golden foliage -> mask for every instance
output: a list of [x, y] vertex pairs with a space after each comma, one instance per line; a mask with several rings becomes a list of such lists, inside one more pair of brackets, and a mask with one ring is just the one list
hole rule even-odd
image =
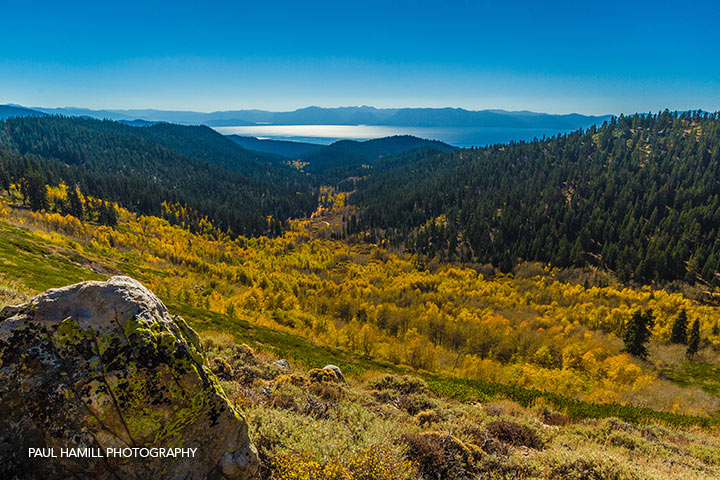
[[[488, 278], [478, 269], [449, 265], [424, 266], [411, 257], [399, 255], [376, 246], [355, 245], [324, 238], [313, 238], [309, 229], [312, 220], [293, 221], [289, 230], [281, 238], [230, 238], [215, 230], [210, 223], [195, 233], [156, 217], [139, 216], [119, 207], [120, 224], [114, 229], [54, 213], [18, 211], [14, 215], [0, 204], [0, 214], [19, 224], [27, 220], [39, 235], [49, 235], [54, 243], [73, 249], [142, 266], [142, 280], [162, 296], [274, 328], [298, 333], [323, 344], [345, 348], [358, 354], [420, 369], [539, 388], [598, 401], [621, 401], [664, 386], [651, 366], [622, 353], [619, 335], [632, 310], [651, 307], [656, 317], [652, 341], [666, 344], [676, 312], [685, 308], [691, 321], [699, 319], [703, 337], [720, 344], [720, 336], [710, 334], [720, 314], [720, 309], [692, 301], [681, 294], [647, 288], [635, 289], [618, 285], [586, 287], [559, 281], [550, 267], [537, 268], [521, 278], [500, 274]], [[327, 190], [325, 201], [328, 209], [344, 205], [344, 197]], [[181, 219], [195, 215], [182, 206], [166, 204], [162, 207]], [[67, 195], [64, 187], [50, 189], [51, 197]], [[675, 398], [658, 407], [670, 409], [676, 404]]]

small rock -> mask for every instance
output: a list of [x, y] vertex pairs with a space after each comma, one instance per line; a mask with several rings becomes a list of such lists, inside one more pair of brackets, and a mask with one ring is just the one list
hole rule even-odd
[[272, 364], [284, 370], [288, 370], [290, 367], [289, 362], [285, 359], [281, 359], [276, 361]]
[[345, 382], [345, 380], [340, 368], [338, 366], [332, 365], [327, 365], [322, 369], [328, 369], [334, 371], [340, 381]]

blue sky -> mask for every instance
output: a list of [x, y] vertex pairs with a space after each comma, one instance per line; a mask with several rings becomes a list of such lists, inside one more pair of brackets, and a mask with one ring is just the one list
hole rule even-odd
[[252, 108], [284, 110], [307, 106], [375, 105], [382, 108], [411, 106], [524, 109], [557, 113], [577, 112], [595, 114], [698, 108], [720, 111], [720, 40], [716, 32], [720, 21], [720, 7], [710, 1], [562, 1], [554, 2], [472, 1], [297, 1], [212, 2], [94, 1], [37, 2], [31, 0], [0, 3], [0, 103], [17, 103], [30, 106], [76, 106], [94, 108], [152, 108], [207, 111]]

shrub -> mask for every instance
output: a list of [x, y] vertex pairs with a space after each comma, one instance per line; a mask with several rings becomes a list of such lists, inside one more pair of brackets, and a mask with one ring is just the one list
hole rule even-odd
[[337, 404], [334, 402], [328, 402], [311, 395], [306, 395], [304, 404], [299, 408], [299, 412], [317, 419], [326, 419], [330, 417], [332, 412], [337, 409]]
[[546, 425], [555, 426], [564, 426], [572, 423], [575, 421], [570, 417], [554, 412], [544, 409], [540, 414], [542, 420]]
[[510, 452], [507, 444], [489, 435], [487, 431], [479, 427], [476, 427], [467, 432], [467, 434], [474, 444], [478, 445], [484, 452], [496, 456], [508, 456]]
[[304, 387], [308, 384], [308, 380], [300, 375], [293, 373], [291, 374], [287, 374], [281, 375], [275, 378], [274, 381], [275, 386], [279, 386], [289, 384], [298, 387]]
[[614, 432], [609, 435], [607, 439], [608, 443], [614, 446], [625, 448], [629, 450], [633, 450], [641, 448], [644, 446], [643, 442], [638, 438], [630, 434], [625, 433], [621, 432]]
[[393, 402], [397, 407], [411, 415], [417, 415], [420, 411], [434, 409], [438, 407], [437, 403], [425, 394], [412, 394], [410, 395], [404, 395], [397, 398], [395, 402]]
[[428, 391], [426, 383], [420, 378], [409, 376], [384, 375], [381, 378], [373, 380], [369, 383], [370, 388], [378, 390], [390, 390], [402, 395], [406, 395], [424, 393]]
[[286, 382], [275, 386], [270, 392], [269, 401], [270, 405], [277, 409], [299, 411], [298, 399], [303, 397], [304, 393], [301, 387], [294, 385], [290, 382]]
[[233, 358], [239, 360], [243, 361], [247, 363], [257, 363], [257, 358], [256, 353], [253, 348], [244, 343], [242, 344], [233, 346]]
[[324, 464], [307, 458], [299, 458], [287, 455], [281, 455], [272, 460], [273, 480], [409, 480], [415, 477], [413, 462], [397, 459], [384, 448], [379, 446], [370, 446], [359, 454], [345, 461], [334, 459]]
[[639, 478], [635, 473], [624, 470], [619, 466], [614, 464], [584, 459], [577, 459], [565, 462], [552, 468], [548, 476], [548, 480], [639, 480]]
[[335, 371], [331, 369], [327, 368], [316, 368], [309, 371], [308, 375], [311, 381], [321, 383], [339, 383], [341, 380]]
[[543, 448], [543, 442], [535, 430], [523, 425], [508, 421], [498, 420], [489, 423], [486, 427], [489, 435], [501, 441], [514, 446], [522, 446], [535, 449], [539, 449]]
[[432, 480], [440, 478], [444, 480], [461, 480], [473, 478], [474, 474], [479, 470], [478, 463], [482, 458], [483, 451], [475, 445], [465, 443], [453, 436], [434, 432], [426, 432], [418, 434], [407, 434], [402, 437], [404, 442], [408, 447], [408, 455], [415, 463], [423, 479]]
[[430, 424], [435, 423], [440, 422], [440, 416], [436, 410], [425, 410], [420, 412], [416, 415], [416, 419], [420, 426], [432, 425]]
[[476, 478], [486, 480], [512, 480], [521, 479], [538, 478], [539, 474], [534, 466], [526, 463], [520, 463], [516, 458], [515, 460], [505, 457], [489, 456], [484, 457], [479, 467], [480, 475]]
[[211, 370], [220, 378], [224, 380], [232, 380], [234, 376], [234, 370], [227, 360], [221, 357], [215, 357], [212, 363]]
[[235, 376], [237, 381], [243, 384], [252, 384], [255, 379], [271, 379], [275, 377], [273, 374], [272, 370], [268, 369], [263, 366], [247, 365], [242, 365], [238, 366], [237, 363], [234, 368]]
[[391, 404], [413, 416], [422, 411], [429, 410], [437, 408], [437, 403], [427, 395], [428, 390], [424, 381], [420, 378], [409, 376], [384, 375], [378, 379], [373, 380], [369, 382], [368, 386], [373, 389], [370, 393], [377, 401]]
[[273, 395], [270, 402], [273, 407], [284, 410], [293, 410], [297, 411], [298, 407], [294, 396], [291, 394], [285, 392], [281, 392]]
[[312, 383], [307, 391], [325, 400], [334, 402], [338, 402], [345, 396], [345, 392], [340, 385], [324, 383]]

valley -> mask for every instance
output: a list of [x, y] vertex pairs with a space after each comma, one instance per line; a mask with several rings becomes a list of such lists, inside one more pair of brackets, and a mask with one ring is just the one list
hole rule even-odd
[[[440, 471], [448, 478], [715, 478], [720, 464], [720, 402], [716, 368], [720, 353], [720, 312], [714, 280], [716, 187], [699, 173], [675, 192], [684, 200], [660, 198], [653, 192], [637, 204], [651, 212], [662, 204], [670, 216], [629, 211], [625, 221], [643, 218], [648, 226], [622, 234], [645, 235], [659, 243], [666, 225], [701, 224], [692, 237], [668, 235], [678, 242], [676, 264], [656, 262], [624, 273], [600, 261], [605, 247], [588, 224], [582, 205], [600, 189], [580, 186], [573, 159], [547, 161], [546, 150], [556, 149], [556, 159], [573, 154], [568, 137], [498, 148], [463, 150], [410, 137], [395, 137], [368, 142], [344, 142], [290, 156], [248, 150], [207, 128], [163, 125], [139, 127], [89, 120], [31, 118], [6, 121], [0, 133], [5, 148], [0, 155], [0, 308], [20, 303], [49, 288], [124, 274], [140, 281], [201, 335], [209, 364], [231, 402], [246, 414], [267, 478], [428, 479]], [[626, 137], [624, 124], [586, 133], [599, 150], [582, 158], [600, 157], [610, 172], [601, 186], [641, 195], [627, 167], [614, 172], [609, 166], [637, 160], [664, 179], [663, 161], [710, 176], [717, 165], [716, 118], [673, 119], [673, 135], [661, 135], [663, 152], [684, 147], [686, 162], [646, 153], [662, 151], [651, 134]], [[468, 165], [482, 172], [502, 161], [516, 169], [530, 158], [538, 161], [551, 179], [540, 197], [550, 220], [574, 247], [561, 246], [555, 252], [573, 253], [566, 261], [525, 247], [531, 236], [500, 216], [466, 215], [468, 209], [497, 210], [496, 183], [507, 179], [489, 174], [465, 177], [472, 191], [457, 201], [447, 197], [469, 190], [455, 176]], [[646, 357], [630, 354], [627, 332], [633, 318], [650, 315]], [[696, 353], [672, 339], [681, 311], [700, 333]], [[337, 364], [348, 383], [319, 378], [317, 368]], [[490, 243], [466, 230], [492, 219]], [[322, 451], [311, 440], [319, 435], [335, 436], [337, 443]], [[522, 183], [508, 187], [528, 206]], [[233, 206], [244, 206], [245, 216], [224, 217]], [[501, 238], [514, 250], [494, 257]], [[577, 198], [566, 203], [556, 196], [572, 190]], [[289, 371], [273, 367], [280, 358], [289, 362]], [[684, 206], [676, 221], [672, 205]], [[656, 132], [670, 127], [648, 126], [645, 131]], [[212, 172], [205, 181], [195, 173]]]

